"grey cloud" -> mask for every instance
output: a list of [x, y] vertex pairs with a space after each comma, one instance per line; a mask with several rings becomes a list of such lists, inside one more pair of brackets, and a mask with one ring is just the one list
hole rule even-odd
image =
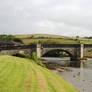
[[0, 33], [16, 34], [41, 33], [56, 34], [70, 36], [77, 36], [75, 35], [84, 36], [91, 36], [92, 30], [92, 11], [91, 13], [92, 7], [92, 1], [90, 0], [25, 0], [0, 0]]

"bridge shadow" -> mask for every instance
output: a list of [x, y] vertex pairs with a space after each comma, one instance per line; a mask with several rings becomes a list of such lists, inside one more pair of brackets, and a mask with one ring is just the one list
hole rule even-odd
[[48, 57], [55, 58], [59, 58], [68, 57], [67, 61], [68, 60], [72, 60], [71, 59], [73, 56], [71, 53], [65, 50], [59, 49], [54, 49], [56, 50], [51, 50], [46, 52], [41, 56], [44, 57]]

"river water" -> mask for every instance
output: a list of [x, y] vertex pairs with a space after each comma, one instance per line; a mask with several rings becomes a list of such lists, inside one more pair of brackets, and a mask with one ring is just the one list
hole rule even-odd
[[[92, 58], [91, 58], [86, 61], [86, 66], [85, 67], [77, 68], [68, 67], [71, 71], [60, 72], [59, 75], [60, 76], [65, 80], [67, 81], [81, 92], [92, 92]], [[71, 62], [69, 61], [70, 59], [66, 57], [67, 58], [43, 58], [41, 59], [45, 59], [49, 62], [56, 62], [61, 64], [62, 62], [62, 64], [66, 62]]]

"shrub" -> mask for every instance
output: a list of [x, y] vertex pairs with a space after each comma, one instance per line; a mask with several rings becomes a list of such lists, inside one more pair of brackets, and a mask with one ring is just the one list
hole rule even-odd
[[39, 59], [34, 51], [32, 54], [32, 58], [35, 62], [36, 63], [39, 65], [43, 67], [45, 67], [45, 66], [40, 59], [40, 57]]
[[25, 58], [25, 55], [20, 53], [17, 53], [12, 56], [15, 56]]
[[0, 35], [0, 40], [13, 41], [23, 43], [22, 40], [11, 35]]
[[30, 58], [30, 55], [29, 54], [17, 53], [13, 55], [13, 56], [25, 58]]
[[36, 64], [41, 65], [39, 66], [45, 67], [45, 66], [40, 59], [39, 57], [38, 59], [35, 52], [32, 53], [32, 59], [29, 54], [19, 53], [14, 54], [13, 56], [25, 58], [28, 58], [34, 60]]
[[81, 60], [88, 60], [88, 58], [84, 57], [82, 58], [79, 59]]

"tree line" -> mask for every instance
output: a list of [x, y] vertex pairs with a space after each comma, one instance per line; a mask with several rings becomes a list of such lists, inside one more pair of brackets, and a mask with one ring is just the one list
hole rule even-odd
[[21, 39], [14, 37], [16, 36], [10, 35], [0, 35], [0, 40], [7, 41], [12, 41], [16, 42], [23, 43]]

